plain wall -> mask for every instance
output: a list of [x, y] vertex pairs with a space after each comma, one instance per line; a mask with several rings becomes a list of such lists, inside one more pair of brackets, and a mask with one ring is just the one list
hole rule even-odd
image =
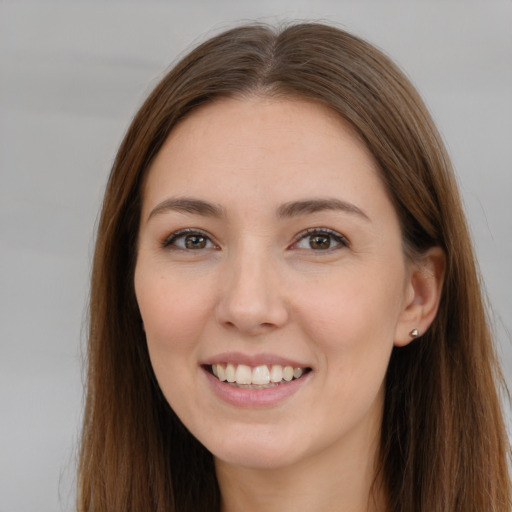
[[118, 2], [42, 1], [0, 1], [0, 512], [44, 512], [73, 509], [76, 445], [82, 406], [82, 349], [94, 228], [103, 190], [115, 151], [138, 105], [174, 60], [197, 42], [239, 21], [258, 19], [269, 21], [306, 18], [335, 22], [368, 39], [392, 56], [407, 72], [428, 103], [449, 148], [457, 172], [488, 293], [494, 309], [501, 356], [509, 386], [512, 381], [512, 293], [512, 1], [397, 1], [337, 0], [291, 1], [159, 1]]

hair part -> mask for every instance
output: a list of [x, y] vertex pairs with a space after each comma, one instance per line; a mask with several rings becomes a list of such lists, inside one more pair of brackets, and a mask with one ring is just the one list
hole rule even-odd
[[79, 470], [79, 510], [85, 512], [145, 510], [191, 512], [220, 510], [220, 497], [211, 454], [186, 430], [163, 397], [152, 370], [133, 286], [143, 185], [149, 166], [174, 127], [201, 105], [225, 97], [244, 97], [255, 94], [283, 98], [302, 98], [322, 102], [344, 119], [367, 146], [379, 166], [380, 174], [400, 219], [405, 251], [409, 257], [417, 257], [431, 247], [440, 246], [446, 254], [446, 276], [439, 312], [427, 333], [404, 348], [394, 348], [387, 375], [379, 470], [392, 512], [431, 511], [510, 512], [511, 494], [507, 460], [509, 448], [497, 391], [501, 378], [493, 347], [472, 247], [455, 179], [442, 140], [425, 106], [410, 82], [388, 57], [366, 42], [332, 26], [309, 23], [286, 26], [279, 31], [261, 24], [238, 27], [211, 38], [182, 59], [155, 88], [136, 115], [120, 147], [107, 186], [98, 233], [92, 272], [87, 396]]

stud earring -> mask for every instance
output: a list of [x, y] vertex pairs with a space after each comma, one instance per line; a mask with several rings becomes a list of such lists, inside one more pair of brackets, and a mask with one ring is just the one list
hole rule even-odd
[[415, 328], [416, 329], [411, 330], [409, 334], [411, 337], [415, 338], [419, 336], [419, 330]]

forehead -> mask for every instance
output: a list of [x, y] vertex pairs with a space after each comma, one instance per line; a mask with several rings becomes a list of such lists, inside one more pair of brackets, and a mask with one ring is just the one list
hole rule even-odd
[[[247, 97], [221, 98], [201, 106], [174, 127], [161, 150], [164, 154], [170, 145], [175, 151], [178, 145], [186, 149], [200, 146], [213, 142], [222, 146], [247, 150], [252, 146], [269, 152], [276, 151], [280, 153], [285, 150], [292, 149], [296, 151], [303, 141], [332, 146], [344, 144], [372, 159], [371, 153], [349, 124], [339, 115], [326, 105], [318, 101], [298, 98], [277, 98], [256, 95]], [[301, 153], [315, 148], [308, 145], [301, 147]], [[271, 135], [278, 135], [277, 139]]]
[[170, 194], [192, 195], [220, 201], [243, 196], [246, 200], [283, 202], [309, 196], [353, 195], [353, 199], [364, 196], [379, 194], [387, 196], [380, 179], [378, 168], [369, 150], [344, 120], [326, 106], [317, 102], [300, 99], [280, 99], [260, 97], [221, 99], [200, 107], [176, 126], [167, 139], [149, 169], [144, 194], [146, 207]]

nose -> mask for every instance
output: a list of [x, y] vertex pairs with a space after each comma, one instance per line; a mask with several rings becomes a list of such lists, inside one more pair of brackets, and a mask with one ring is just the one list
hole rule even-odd
[[256, 336], [266, 333], [283, 326], [288, 320], [288, 310], [286, 302], [283, 296], [284, 286], [276, 263], [270, 255], [254, 250], [242, 251], [237, 257], [227, 261], [221, 280], [219, 298], [216, 309], [217, 321], [226, 328], [236, 330], [245, 335]]

